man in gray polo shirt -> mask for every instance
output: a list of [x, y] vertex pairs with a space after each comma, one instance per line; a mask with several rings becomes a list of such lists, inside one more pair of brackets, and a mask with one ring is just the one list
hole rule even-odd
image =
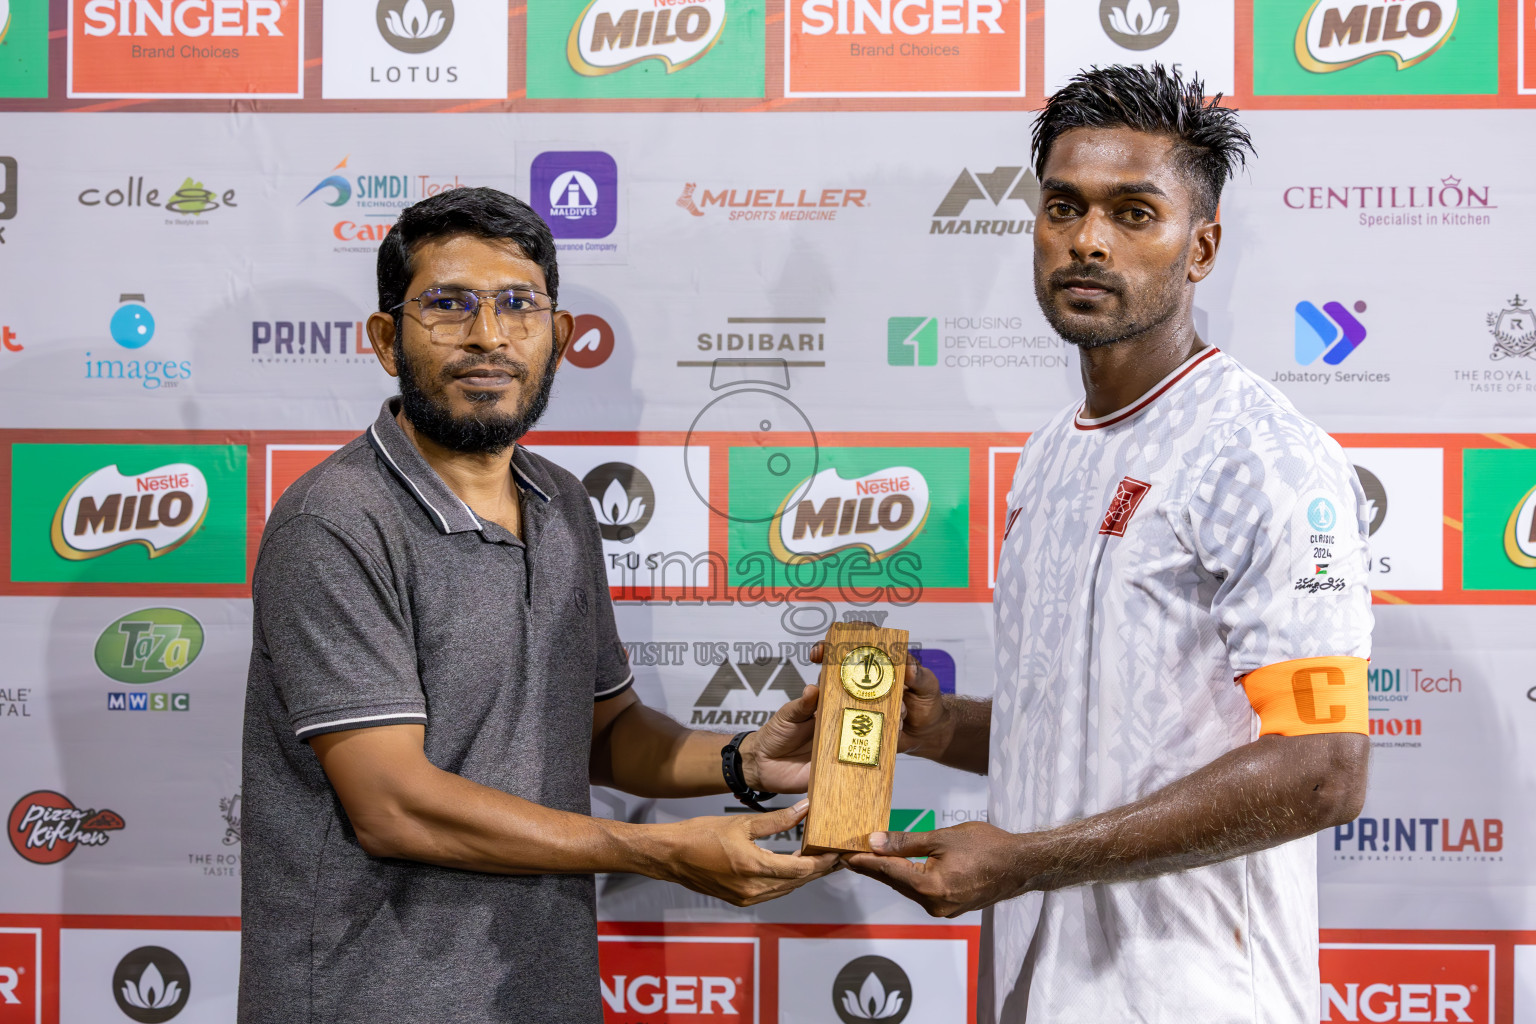
[[752, 841], [792, 827], [805, 805], [766, 814], [642, 826], [589, 817], [589, 782], [653, 798], [726, 792], [722, 748], [733, 771], [730, 787], [754, 803], [757, 791], [803, 792], [816, 695], [813, 687], [745, 739], [693, 732], [639, 703], [613, 619], [596, 520], [575, 477], [515, 443], [541, 415], [573, 318], [554, 307], [558, 284], [554, 245], [546, 226], [525, 204], [491, 189], [456, 189], [406, 209], [379, 254], [380, 311], [367, 322], [372, 345], [401, 388], [370, 428], [288, 489], [269, 517], [254, 575], [254, 635], [245, 718], [243, 932], [239, 1019], [245, 1024], [368, 1022], [600, 1022], [593, 872], [624, 871], [670, 880], [741, 905], [772, 898], [833, 869], [836, 860], [771, 855]]

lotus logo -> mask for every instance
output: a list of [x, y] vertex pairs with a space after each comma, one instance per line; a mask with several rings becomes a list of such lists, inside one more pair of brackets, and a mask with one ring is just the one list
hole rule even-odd
[[190, 976], [185, 964], [174, 952], [159, 946], [145, 946], [131, 951], [117, 966], [113, 980], [113, 992], [119, 1007], [126, 1016], [141, 1024], [157, 1024], [173, 1019], [185, 1006], [190, 994]]
[[1178, 0], [1101, 0], [1100, 7], [1101, 25], [1112, 40], [1123, 47], [1133, 50], [1146, 50], [1158, 46], [1169, 38], [1177, 26], [1179, 15]]
[[623, 463], [605, 463], [591, 470], [582, 480], [586, 489], [603, 538], [610, 541], [629, 542], [648, 524], [654, 512], [655, 496], [651, 483], [637, 467]]
[[1380, 3], [1351, 3], [1346, 0], [1317, 0], [1298, 26], [1294, 48], [1298, 62], [1309, 71], [1323, 73], [1340, 70], [1376, 56], [1392, 56], [1399, 71], [1426, 60], [1450, 39], [1459, 15], [1457, 0]]
[[1523, 568], [1536, 568], [1536, 487], [1532, 487], [1516, 505], [1508, 520], [1504, 536], [1504, 549], [1507, 556], [1514, 564]]
[[911, 1011], [912, 983], [900, 966], [885, 957], [865, 956], [853, 960], [838, 973], [833, 986], [834, 1007], [840, 1020], [846, 1024], [868, 1021], [879, 1021], [888, 1024], [899, 1024]]
[[769, 540], [775, 556], [785, 562], [816, 560], [847, 549], [862, 548], [877, 562], [906, 546], [924, 528], [930, 507], [929, 486], [924, 476], [912, 467], [897, 466], [847, 481], [832, 467], [796, 484], [774, 514]]
[[649, 0], [593, 0], [576, 20], [568, 40], [567, 55], [572, 69], [585, 76], [606, 75], [646, 60], [658, 60], [670, 75], [702, 58], [721, 38], [726, 19], [726, 0], [693, 0], [682, 5], [653, 3]]
[[51, 526], [52, 547], [59, 556], [74, 561], [94, 558], [133, 543], [143, 544], [152, 559], [166, 554], [187, 541], [202, 526], [209, 508], [208, 484], [201, 470], [190, 464], [177, 462], [135, 475], [123, 474], [115, 464], [91, 473], [70, 489], [59, 505]]
[[454, 15], [452, 0], [380, 0], [375, 14], [380, 34], [394, 49], [413, 54], [428, 52], [444, 42], [452, 30]]
[[1368, 536], [1374, 535], [1383, 523], [1387, 514], [1388, 500], [1384, 486], [1376, 475], [1368, 469], [1357, 465], [1354, 469], [1366, 497], [1366, 510], [1368, 530]]

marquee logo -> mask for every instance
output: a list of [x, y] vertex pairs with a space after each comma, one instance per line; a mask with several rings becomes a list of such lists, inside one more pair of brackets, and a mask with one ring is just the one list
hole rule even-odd
[[180, 1014], [189, 999], [191, 986], [190, 974], [183, 960], [173, 952], [160, 946], [146, 946], [132, 950], [119, 962], [113, 974], [112, 989], [119, 1009], [130, 1019], [141, 1024], [162, 1024]]
[[574, 71], [585, 76], [603, 76], [648, 60], [658, 62], [669, 75], [699, 60], [720, 41], [727, 21], [726, 0], [696, 0], [692, 2], [659, 4], [646, 0], [592, 0], [573, 25], [567, 44], [567, 57]]
[[1416, 0], [1393, 0], [1387, 3], [1352, 3], [1346, 0], [1317, 0], [1298, 27], [1295, 39], [1296, 60], [1310, 72], [1323, 73], [1337, 71], [1377, 56], [1392, 56], [1399, 70], [1411, 67], [1432, 55], [1450, 39], [1458, 18], [1457, 0]]
[[1154, 48], [1167, 40], [1177, 28], [1179, 17], [1178, 0], [1158, 0], [1155, 4], [1147, 0], [1100, 0], [1100, 20], [1105, 33], [1117, 44], [1127, 49], [1139, 51]]
[[94, 655], [97, 666], [109, 679], [128, 684], [149, 684], [169, 679], [190, 667], [202, 650], [205, 638], [201, 623], [189, 613], [169, 608], [148, 608], [123, 616], [106, 627], [96, 642]]
[[900, 965], [883, 956], [863, 956], [849, 962], [838, 972], [833, 985], [832, 999], [835, 1012], [842, 1024], [862, 1024], [869, 1021], [898, 1024], [907, 1017], [912, 1005], [913, 989], [910, 978]]
[[906, 547], [920, 532], [927, 520], [930, 506], [929, 484], [921, 472], [909, 467], [896, 466], [861, 477], [845, 480], [835, 467], [820, 471], [808, 482], [796, 482], [775, 514], [769, 537], [772, 551], [783, 562], [815, 560], [852, 548], [862, 548], [877, 562]]
[[454, 22], [454, 8], [452, 0], [380, 0], [376, 10], [376, 19], [380, 34], [389, 45], [402, 52], [414, 54], [432, 51], [447, 39], [452, 30]]
[[[799, 698], [806, 685], [806, 681], [791, 659], [770, 656], [761, 658], [733, 661], [723, 660], [695, 701], [690, 726], [750, 725], [758, 728], [765, 723], [780, 703]], [[747, 693], [754, 697], [773, 697], [772, 708], [725, 708], [726, 700], [734, 693]]]
[[94, 471], [69, 490], [60, 503], [53, 519], [51, 538], [54, 551], [61, 557], [72, 560], [95, 558], [130, 544], [143, 544], [150, 558], [158, 558], [186, 542], [202, 526], [210, 505], [207, 481], [200, 469], [188, 463], [173, 463], [136, 475], [123, 474], [115, 464]]
[[1320, 947], [1321, 1022], [1365, 1021], [1378, 1022], [1444, 1021], [1471, 1024], [1492, 1024], [1494, 993], [1494, 947], [1466, 944], [1322, 943]]
[[37, 864], [55, 864], [71, 855], [78, 846], [97, 847], [106, 845], [110, 838], [109, 833], [126, 827], [123, 818], [111, 810], [79, 809], [65, 796], [54, 791], [40, 790], [24, 795], [12, 808], [8, 821], [8, 836], [13, 847], [24, 859]]
[[[999, 166], [987, 173], [974, 173], [964, 167], [933, 213], [930, 234], [1009, 234], [1032, 233], [1040, 194], [1039, 182], [1033, 172], [1021, 166]], [[970, 204], [985, 199], [1005, 215], [1002, 219], [962, 219]], [[1023, 203], [1024, 209], [1013, 206], [1014, 202]]]

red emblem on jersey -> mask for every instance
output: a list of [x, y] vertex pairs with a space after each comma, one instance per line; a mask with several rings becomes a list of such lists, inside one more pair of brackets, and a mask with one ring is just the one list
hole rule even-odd
[[1150, 489], [1150, 484], [1127, 476], [1120, 482], [1107, 510], [1098, 532], [1102, 535], [1123, 536], [1126, 528], [1132, 516], [1144, 497]]
[[1007, 539], [1022, 511], [1022, 508], [1016, 508], [1009, 511], [1007, 517], [1004, 532], [1004, 539]]

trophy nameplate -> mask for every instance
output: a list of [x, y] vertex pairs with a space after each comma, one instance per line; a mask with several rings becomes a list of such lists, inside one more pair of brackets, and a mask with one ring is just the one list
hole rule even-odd
[[867, 622], [834, 623], [825, 638], [808, 794], [811, 802], [805, 825], [802, 853], [869, 851], [868, 834], [888, 829], [908, 651], [908, 631], [875, 627]]

